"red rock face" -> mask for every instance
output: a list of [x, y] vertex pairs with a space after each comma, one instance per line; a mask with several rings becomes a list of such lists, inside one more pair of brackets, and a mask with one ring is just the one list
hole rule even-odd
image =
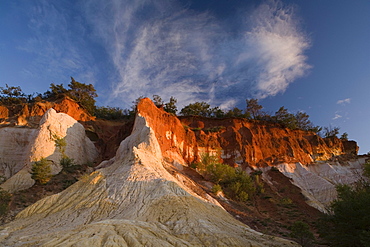
[[89, 115], [78, 103], [71, 99], [67, 97], [53, 102], [44, 101], [42, 102], [37, 102], [33, 104], [27, 104], [8, 107], [4, 106], [0, 106], [0, 118], [3, 118], [5, 122], [12, 123], [19, 125], [37, 125], [41, 118], [45, 113], [48, 109], [53, 108], [58, 112], [62, 112], [69, 115], [78, 121], [88, 121], [93, 120], [96, 118]]
[[184, 127], [178, 118], [166, 112], [162, 109], [158, 109], [153, 103], [150, 99], [146, 98], [140, 101], [137, 107], [138, 112], [141, 116], [145, 118], [149, 125], [154, 131], [161, 147], [163, 153], [165, 157], [171, 160], [172, 159], [171, 154], [176, 153], [180, 154], [186, 162], [190, 163], [196, 160], [198, 156], [196, 139], [194, 133], [189, 129], [184, 128]]
[[357, 143], [346, 144], [337, 138], [324, 139], [312, 132], [282, 128], [280, 125], [270, 123], [241, 119], [212, 119], [200, 117], [182, 117], [178, 118], [165, 112], [154, 105], [151, 100], [146, 98], [141, 101], [138, 105], [138, 111], [141, 116], [145, 117], [149, 124], [154, 130], [162, 148], [163, 154], [169, 151], [181, 153], [186, 161], [190, 163], [199, 159], [200, 154], [206, 152], [215, 153], [219, 153], [224, 162], [233, 165], [238, 165], [243, 167], [252, 166], [260, 166], [273, 165], [285, 162], [299, 162], [303, 164], [309, 164], [318, 160], [327, 160], [335, 156], [350, 153], [349, 149], [356, 150]]

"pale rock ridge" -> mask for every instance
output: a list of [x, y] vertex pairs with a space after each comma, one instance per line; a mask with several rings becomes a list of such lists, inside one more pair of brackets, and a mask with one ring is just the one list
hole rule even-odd
[[165, 162], [156, 136], [143, 117], [139, 115], [136, 120], [133, 133], [121, 143], [116, 155], [111, 161], [104, 163], [107, 167], [96, 171], [86, 178], [73, 185], [61, 193], [45, 198], [27, 208], [18, 215], [16, 220], [0, 228], [0, 244], [4, 246], [162, 246], [299, 246], [293, 242], [258, 233], [235, 219], [220, 207], [196, 196], [192, 191], [167, 172], [163, 166]]
[[348, 161], [344, 164], [338, 163], [340, 162], [332, 163], [321, 162], [308, 165], [302, 165], [301, 163], [279, 164], [277, 167], [284, 175], [292, 179], [292, 183], [301, 189], [304, 196], [308, 199], [307, 203], [311, 206], [316, 208], [323, 212], [327, 212], [327, 207], [333, 200], [337, 198], [336, 185], [343, 184], [353, 184], [359, 181], [363, 172], [363, 166], [365, 162], [366, 158], [361, 158], [354, 161]]
[[36, 129], [20, 128], [9, 127], [0, 128], [0, 175], [8, 179], [24, 167], [27, 163], [29, 155], [29, 148], [30, 144], [35, 139], [37, 130]]
[[[56, 174], [60, 172], [61, 168], [59, 164], [63, 154], [56, 147], [56, 140], [64, 138], [66, 144], [64, 154], [73, 160], [77, 164], [81, 164], [93, 161], [97, 157], [98, 153], [94, 145], [86, 136], [84, 127], [74, 119], [65, 113], [58, 113], [51, 107], [44, 115], [40, 122], [38, 129], [6, 128], [0, 129], [1, 142], [6, 142], [6, 145], [0, 147], [1, 156], [3, 160], [3, 164], [11, 164], [12, 166], [4, 170], [3, 174], [10, 174], [9, 169], [13, 174], [1, 187], [10, 192], [26, 189], [33, 185], [34, 181], [29, 174], [32, 162], [45, 158], [51, 162], [52, 173]], [[18, 159], [10, 163], [14, 156]]]

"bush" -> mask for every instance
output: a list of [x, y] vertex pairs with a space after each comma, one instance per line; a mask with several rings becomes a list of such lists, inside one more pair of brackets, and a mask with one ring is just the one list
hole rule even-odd
[[66, 156], [64, 157], [62, 157], [61, 161], [60, 159], [60, 164], [63, 168], [64, 169], [69, 168], [73, 166], [75, 166], [74, 161], [75, 160]]
[[39, 161], [34, 162], [34, 163], [31, 170], [31, 178], [35, 180], [37, 182], [41, 184], [45, 184], [50, 181], [50, 180], [52, 177], [51, 171], [50, 162], [44, 158], [43, 158]]
[[[220, 163], [217, 157], [207, 154], [202, 155], [202, 162], [198, 165], [198, 169], [211, 181], [219, 185], [221, 190], [225, 192], [228, 197], [235, 200], [244, 202], [248, 200], [253, 198], [256, 193], [256, 189], [255, 182], [246, 172], [240, 169], [236, 169], [225, 164]], [[218, 187], [214, 188], [218, 190]]]
[[[320, 223], [320, 235], [334, 246], [369, 246], [370, 234], [370, 185], [365, 179], [353, 186], [345, 185], [341, 185], [337, 186], [338, 197], [339, 198], [332, 202], [330, 209], [330, 213], [321, 218]], [[370, 164], [368, 162], [365, 166], [364, 176], [369, 176], [370, 174], [368, 173]]]
[[296, 221], [290, 228], [291, 231], [290, 236], [293, 238], [303, 247], [311, 246], [312, 240], [314, 240], [314, 236], [312, 232], [311, 232], [307, 223], [300, 221]]
[[218, 184], [215, 184], [212, 188], [212, 193], [217, 194], [217, 193], [222, 191], [222, 187]]
[[11, 200], [11, 194], [1, 188], [0, 189], [0, 216], [2, 216], [6, 214], [8, 212], [9, 208], [9, 204]]
[[127, 109], [123, 110], [121, 108], [117, 107], [112, 107], [106, 106], [108, 107], [101, 106], [103, 107], [96, 107], [95, 112], [95, 116], [98, 118], [109, 120], [118, 120], [122, 119], [129, 118], [130, 113], [129, 112]]

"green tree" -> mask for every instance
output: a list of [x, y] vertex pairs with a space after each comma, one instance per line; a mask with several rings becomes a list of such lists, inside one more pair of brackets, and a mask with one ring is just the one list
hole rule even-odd
[[258, 118], [262, 115], [262, 111], [261, 110], [263, 109], [262, 105], [259, 105], [258, 103], [258, 99], [247, 99], [246, 102], [246, 113], [250, 114], [250, 117], [251, 115], [253, 119], [260, 119]]
[[36, 161], [32, 166], [31, 173], [31, 178], [35, 180], [37, 182], [41, 184], [45, 184], [50, 181], [50, 180], [52, 177], [51, 171], [50, 162], [44, 158], [43, 157], [40, 161]]
[[283, 125], [284, 127], [292, 129], [296, 129], [297, 127], [297, 120], [294, 114], [288, 112], [288, 110], [283, 106], [279, 108], [279, 109], [275, 114], [275, 118], [277, 122]]
[[242, 113], [244, 112], [240, 109], [236, 107], [235, 107], [231, 109], [225, 113], [225, 117], [245, 117], [245, 114]]
[[44, 98], [49, 99], [58, 99], [63, 97], [68, 94], [68, 90], [64, 88], [63, 84], [57, 84], [51, 83], [49, 88], [51, 89], [47, 91], [44, 94]]
[[153, 95], [153, 103], [159, 108], [163, 106], [164, 104], [163, 100], [162, 99], [159, 95]]
[[98, 118], [110, 120], [117, 120], [121, 119], [128, 118], [129, 114], [129, 111], [126, 109], [124, 110], [118, 107], [113, 107], [105, 106], [107, 107], [101, 106], [103, 107], [96, 107], [95, 114], [96, 117]]
[[344, 141], [348, 141], [348, 134], [349, 133], [345, 132], [341, 135], [340, 139]]
[[166, 112], [176, 115], [177, 109], [176, 102], [177, 104], [177, 99], [171, 96], [169, 102], [165, 104], [164, 109]]
[[[343, 247], [348, 246], [361, 247], [369, 246], [370, 234], [370, 185], [368, 180], [362, 180], [353, 186], [345, 185], [341, 185], [337, 186], [338, 198], [331, 203], [330, 208], [330, 213], [321, 218], [320, 223], [320, 235], [325, 239], [333, 246]], [[370, 163], [366, 163], [365, 168], [364, 175], [369, 177]]]
[[8, 86], [8, 84], [6, 84], [5, 87], [0, 87], [0, 103], [6, 105], [16, 104], [25, 103], [27, 102], [26, 96], [23, 92], [21, 88], [18, 86], [19, 87], [12, 86]]
[[94, 114], [95, 110], [95, 98], [98, 96], [94, 87], [92, 84], [86, 84], [75, 81], [73, 77], [71, 77], [71, 81], [68, 85], [70, 89], [69, 91], [68, 89], [68, 96], [69, 96], [76, 101], [87, 110], [90, 114]]
[[218, 107], [215, 107], [211, 109], [210, 112], [210, 116], [217, 118], [221, 118], [225, 117], [225, 113], [222, 109]]
[[210, 117], [212, 112], [209, 104], [203, 101], [204, 102], [196, 102], [192, 104], [190, 104], [184, 107], [180, 112], [181, 115], [186, 116], [197, 116]]
[[137, 110], [137, 107], [140, 101], [146, 97], [143, 96], [139, 96], [136, 100], [132, 102], [133, 105], [131, 107], [130, 113], [131, 117], [133, 114], [134, 116]]
[[300, 221], [296, 221], [298, 222], [294, 222], [292, 226], [290, 228], [291, 231], [290, 236], [296, 240], [302, 247], [306, 247], [311, 246], [313, 239], [314, 241], [314, 236], [312, 232], [310, 231], [309, 226], [307, 223]]
[[333, 127], [329, 126], [330, 127], [324, 127], [324, 136], [325, 138], [329, 138], [336, 137], [339, 133], [339, 129], [341, 128], [337, 127]]
[[9, 209], [9, 205], [12, 197], [11, 194], [1, 188], [0, 189], [0, 216], [2, 216], [6, 214], [7, 213]]

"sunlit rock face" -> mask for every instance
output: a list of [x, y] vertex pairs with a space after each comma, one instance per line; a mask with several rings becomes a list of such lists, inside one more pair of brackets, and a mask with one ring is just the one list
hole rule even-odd
[[[52, 108], [46, 112], [41, 120], [37, 129], [9, 127], [0, 129], [0, 141], [5, 145], [0, 146], [1, 159], [0, 164], [2, 174], [7, 178], [7, 181], [0, 186], [10, 192], [26, 189], [32, 186], [34, 182], [29, 173], [33, 162], [38, 161], [44, 158], [50, 161], [53, 175], [59, 173], [61, 169], [59, 164], [63, 154], [72, 159], [77, 164], [82, 164], [93, 161], [98, 155], [97, 151], [93, 143], [86, 137], [84, 127], [71, 117], [64, 113], [58, 113]], [[63, 150], [57, 147], [58, 140], [63, 140], [64, 143]]]
[[[101, 168], [73, 185], [61, 193], [45, 198], [22, 211], [14, 221], [0, 228], [0, 245], [5, 246], [169, 246], [299, 246], [293, 242], [258, 233], [230, 216], [219, 204], [206, 195], [200, 196], [184, 183], [184, 179], [169, 173], [164, 166], [177, 165], [185, 165], [184, 154], [191, 154], [187, 149], [187, 141], [182, 145], [171, 145], [185, 140], [180, 138], [182, 134], [186, 135], [186, 131], [174, 128], [164, 122], [161, 127], [153, 126], [154, 120], [158, 119], [155, 115], [147, 116], [142, 112], [143, 104], [149, 103], [144, 100], [138, 107], [138, 113], [132, 134], [122, 142], [114, 158], [101, 164]], [[170, 116], [165, 115], [167, 120], [171, 121]], [[162, 129], [156, 132], [157, 128]]]
[[363, 171], [363, 166], [365, 162], [366, 158], [361, 158], [356, 160], [343, 162], [339, 163], [340, 162], [322, 162], [309, 165], [302, 165], [301, 163], [281, 164], [276, 167], [286, 176], [292, 179], [292, 183], [299, 187], [304, 195], [307, 199], [307, 203], [323, 212], [326, 212], [329, 205], [337, 196], [336, 186], [340, 184], [346, 184], [350, 185], [355, 183], [361, 179]]
[[96, 119], [88, 113], [86, 111], [84, 108], [80, 106], [77, 102], [66, 96], [62, 98], [55, 101], [47, 101], [37, 102], [30, 104], [23, 104], [12, 106], [0, 106], [0, 125], [7, 126], [5, 125], [16, 126], [25, 126], [34, 128], [38, 126], [39, 122], [43, 116], [48, 110], [52, 108], [58, 112], [66, 113], [73, 118], [78, 121], [88, 121]]

